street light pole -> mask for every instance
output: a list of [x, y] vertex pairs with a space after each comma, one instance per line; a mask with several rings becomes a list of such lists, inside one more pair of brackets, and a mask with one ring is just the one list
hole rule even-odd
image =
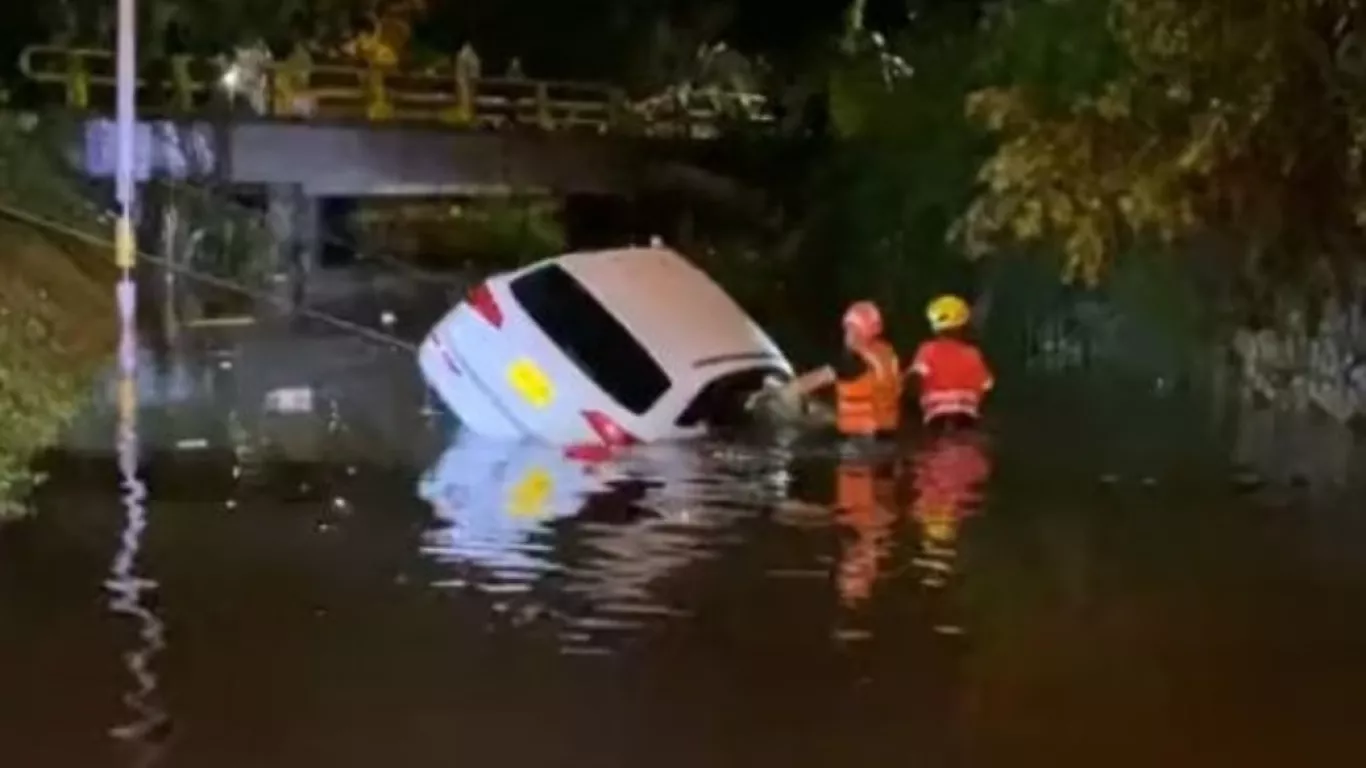
[[119, 211], [115, 231], [115, 258], [122, 275], [116, 289], [116, 301], [120, 318], [119, 369], [119, 411], [121, 436], [130, 436], [136, 433], [136, 368], [137, 352], [136, 329], [136, 289], [133, 272], [137, 253], [132, 221], [135, 190], [134, 170], [135, 152], [135, 103], [137, 87], [136, 58], [136, 0], [118, 0], [116, 83], [116, 194]]
[[136, 0], [118, 0], [116, 84], [116, 193], [119, 209], [115, 235], [115, 255], [117, 265], [122, 272], [122, 280], [119, 289], [119, 303], [126, 320], [131, 320], [135, 300], [132, 277], [136, 256], [135, 236], [132, 221], [135, 191], [134, 170], [136, 135], [135, 107], [137, 87], [136, 56]]
[[136, 255], [136, 247], [132, 222], [135, 188], [134, 172], [135, 148], [135, 102], [137, 86], [136, 62], [136, 0], [118, 0], [116, 83], [116, 194], [119, 209], [115, 233], [115, 260], [123, 275], [116, 288], [116, 300], [120, 317], [119, 370], [119, 409], [121, 432], [133, 433], [136, 420], [135, 392], [137, 347], [135, 318], [137, 298], [133, 272]]

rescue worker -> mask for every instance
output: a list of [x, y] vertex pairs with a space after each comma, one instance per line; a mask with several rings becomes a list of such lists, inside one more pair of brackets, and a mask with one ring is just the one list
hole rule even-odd
[[835, 426], [844, 437], [866, 439], [893, 437], [900, 425], [902, 385], [899, 359], [894, 349], [883, 337], [883, 320], [879, 308], [872, 301], [862, 300], [850, 304], [843, 317], [845, 356], [838, 366], [826, 366], [812, 371], [785, 385], [756, 393], [747, 407], [752, 408], [765, 398], [798, 400], [833, 385], [835, 390]]
[[919, 384], [919, 402], [924, 423], [933, 427], [970, 426], [979, 420], [982, 400], [994, 384], [993, 376], [980, 349], [967, 338], [967, 327], [971, 317], [971, 309], [961, 297], [946, 295], [935, 299], [927, 306], [926, 315], [935, 337], [921, 344], [905, 376], [917, 376]]

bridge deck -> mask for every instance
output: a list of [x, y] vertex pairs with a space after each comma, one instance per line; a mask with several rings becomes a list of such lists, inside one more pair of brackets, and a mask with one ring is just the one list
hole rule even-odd
[[[762, 100], [749, 94], [695, 94], [690, 100], [629, 103], [620, 89], [602, 84], [507, 78], [467, 78], [454, 71], [381, 70], [331, 65], [263, 64], [235, 104], [224, 95], [219, 64], [185, 57], [172, 62], [164, 78], [142, 73], [139, 80], [140, 115], [161, 117], [139, 124], [139, 177], [214, 178], [240, 184], [295, 184], [314, 196], [481, 194], [511, 190], [543, 190], [570, 193], [600, 193], [628, 190], [637, 183], [641, 142], [718, 138], [727, 120], [764, 121]], [[33, 46], [23, 52], [19, 68], [31, 81], [62, 89], [68, 106], [88, 114], [77, 164], [94, 177], [113, 176], [114, 129], [107, 116], [114, 98], [113, 56], [111, 51]]]

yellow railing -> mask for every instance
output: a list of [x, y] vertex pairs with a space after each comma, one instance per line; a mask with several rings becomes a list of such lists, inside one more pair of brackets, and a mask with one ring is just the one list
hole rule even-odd
[[[592, 131], [703, 136], [716, 135], [720, 114], [713, 103], [681, 104], [661, 115], [658, 109], [628, 103], [622, 90], [604, 84], [512, 78], [462, 79], [455, 70], [415, 72], [329, 64], [303, 64], [287, 61], [265, 64], [245, 100], [255, 100], [253, 113], [280, 119], [362, 119], [378, 121], [428, 122], [491, 129], [530, 125], [547, 130], [583, 129]], [[21, 74], [34, 82], [61, 86], [68, 106], [77, 109], [112, 109], [114, 98], [114, 53], [106, 50], [32, 46], [22, 52], [19, 63]], [[176, 56], [155, 75], [145, 69], [138, 74], [139, 107], [143, 112], [187, 114], [210, 110], [229, 101], [221, 66], [213, 60]]]

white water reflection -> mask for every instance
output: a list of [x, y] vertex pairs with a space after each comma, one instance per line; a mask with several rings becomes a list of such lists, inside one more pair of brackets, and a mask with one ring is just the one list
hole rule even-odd
[[158, 680], [152, 665], [153, 659], [165, 648], [164, 625], [144, 602], [146, 594], [156, 589], [156, 582], [140, 576], [137, 571], [139, 553], [148, 523], [146, 506], [147, 488], [139, 477], [140, 454], [138, 433], [137, 338], [129, 317], [125, 317], [121, 334], [116, 447], [121, 478], [121, 500], [125, 510], [125, 523], [105, 587], [111, 596], [108, 606], [114, 614], [132, 619], [137, 628], [138, 644], [122, 656], [132, 684], [122, 699], [130, 712], [130, 719], [110, 730], [112, 737], [136, 746], [135, 766], [147, 766], [157, 762], [161, 752], [161, 740], [169, 723], [168, 714], [158, 700]]
[[548, 543], [535, 541], [546, 533], [549, 522], [576, 514], [583, 499], [590, 493], [607, 489], [589, 466], [568, 460], [556, 449], [534, 444], [507, 444], [487, 442], [469, 434], [461, 434], [424, 475], [419, 486], [419, 495], [431, 505], [440, 525], [423, 536], [423, 553], [441, 562], [478, 565], [488, 572], [475, 586], [502, 591], [505, 583], [516, 589], [526, 589], [535, 578], [556, 568], [547, 554]]
[[631, 451], [609, 461], [593, 462], [567, 458], [561, 449], [529, 443], [509, 444], [462, 432], [420, 481], [419, 495], [431, 505], [438, 522], [423, 538], [423, 554], [451, 569], [435, 586], [470, 589], [495, 599], [495, 610], [515, 618], [554, 616], [566, 652], [602, 651], [600, 633], [641, 630], [651, 621], [687, 613], [686, 606], [671, 598], [668, 581], [689, 566], [715, 557], [736, 540], [727, 532], [780, 497], [789, 481], [781, 456], [754, 454], [746, 461], [696, 445], [658, 446]]
[[[841, 457], [835, 465], [830, 497], [808, 501], [794, 501], [793, 455], [787, 450], [729, 445], [692, 444], [649, 446], [597, 464], [566, 458], [561, 450], [542, 445], [500, 443], [461, 433], [421, 481], [419, 493], [432, 507], [438, 522], [423, 538], [423, 554], [445, 566], [434, 586], [480, 593], [493, 602], [493, 612], [518, 625], [551, 617], [564, 650], [603, 653], [611, 644], [607, 637], [638, 632], [689, 613], [689, 570], [725, 554], [744, 541], [743, 523], [760, 516], [800, 533], [813, 546], [805, 560], [786, 564], [775, 574], [810, 576], [831, 590], [849, 626], [836, 632], [871, 636], [864, 609], [892, 582], [909, 577], [931, 592], [949, 593], [956, 572], [960, 526], [981, 509], [983, 485], [990, 474], [990, 455], [980, 435], [969, 433], [926, 438], [903, 450]], [[962, 634], [953, 611], [936, 618], [936, 629], [945, 634]]]

